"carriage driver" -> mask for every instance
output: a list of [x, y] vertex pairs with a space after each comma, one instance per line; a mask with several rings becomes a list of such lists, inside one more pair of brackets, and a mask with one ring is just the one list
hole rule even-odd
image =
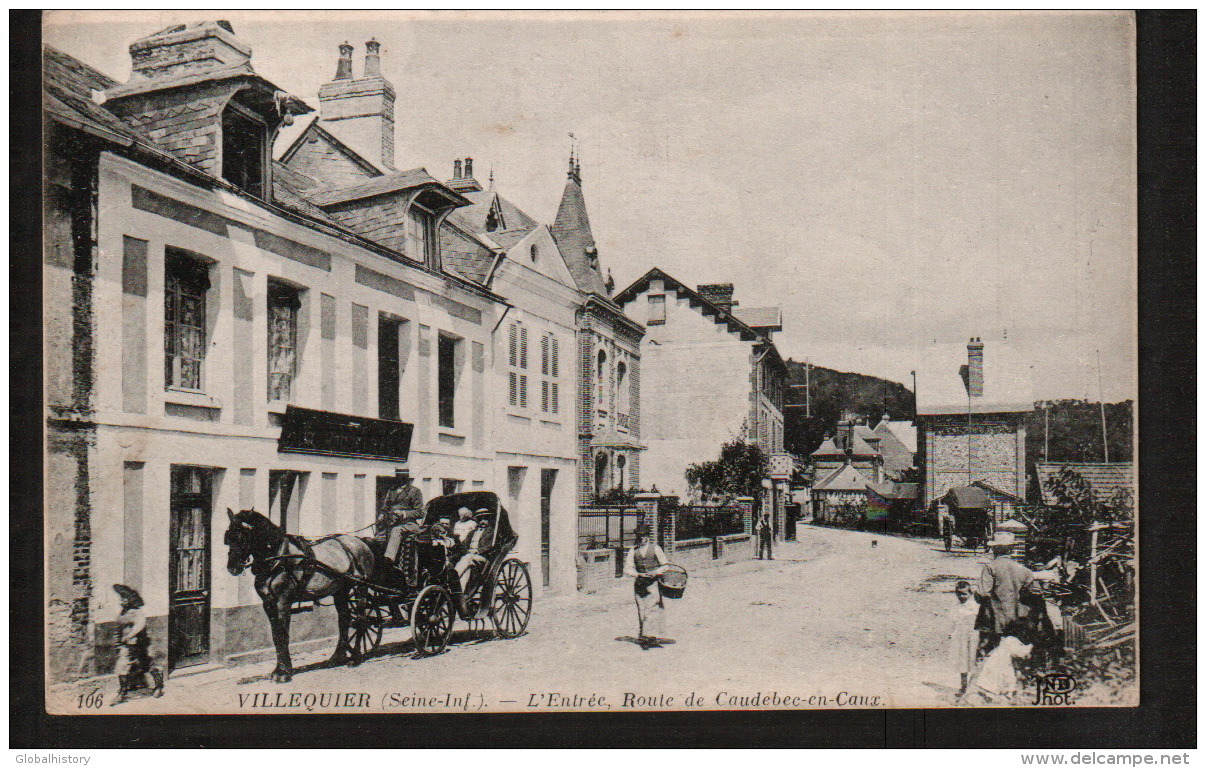
[[422, 492], [414, 485], [408, 469], [404, 467], [398, 467], [395, 473], [396, 485], [384, 494], [378, 514], [377, 525], [379, 534], [387, 532], [387, 541], [384, 556], [387, 560], [395, 564], [404, 538], [420, 532], [423, 509], [423, 501]]

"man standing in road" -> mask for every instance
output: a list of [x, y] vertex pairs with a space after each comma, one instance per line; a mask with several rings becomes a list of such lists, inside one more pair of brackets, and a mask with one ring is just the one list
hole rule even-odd
[[383, 495], [378, 513], [377, 524], [379, 534], [386, 534], [387, 540], [384, 557], [391, 562], [397, 564], [397, 558], [404, 536], [419, 532], [423, 505], [422, 492], [414, 486], [409, 471], [404, 467], [398, 467], [395, 474], [396, 485]]
[[764, 559], [764, 551], [765, 553], [765, 559], [773, 560], [772, 548], [773, 530], [767, 513], [763, 513], [755, 525], [755, 531], [758, 537], [758, 544], [757, 559]]
[[994, 560], [984, 564], [975, 592], [980, 602], [986, 605], [989, 611], [989, 623], [985, 628], [990, 635], [990, 647], [994, 646], [1004, 634], [1007, 627], [1015, 622], [1024, 621], [1029, 617], [1029, 609], [1022, 601], [1023, 592], [1029, 589], [1034, 582], [1034, 574], [1027, 568], [1013, 559], [1011, 553], [1016, 541], [1012, 533], [1000, 531], [988, 542], [994, 553]]

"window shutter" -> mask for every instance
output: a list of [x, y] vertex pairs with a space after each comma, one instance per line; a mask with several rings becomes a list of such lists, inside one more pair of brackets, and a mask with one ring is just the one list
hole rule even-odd
[[513, 372], [509, 372], [509, 404], [516, 407], [518, 398], [517, 387], [517, 374]]
[[546, 335], [542, 335], [541, 340], [541, 374], [546, 376], [549, 375], [549, 337]]
[[518, 331], [516, 323], [512, 323], [509, 327], [509, 365], [513, 367], [517, 366], [518, 344]]
[[527, 375], [519, 375], [519, 407], [523, 408], [527, 407]]
[[519, 362], [518, 367], [525, 369], [527, 368], [527, 330], [526, 326], [519, 326]]
[[551, 413], [559, 413], [558, 394], [558, 382], [551, 382]]
[[559, 376], [558, 369], [558, 339], [554, 336], [550, 336], [550, 375], [555, 378]]
[[546, 380], [541, 380], [541, 399], [542, 397], [541, 407], [542, 411], [546, 413], [549, 412], [550, 406], [550, 399], [549, 382]]

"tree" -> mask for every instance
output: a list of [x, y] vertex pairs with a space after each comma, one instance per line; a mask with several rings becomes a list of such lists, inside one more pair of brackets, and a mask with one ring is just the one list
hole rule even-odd
[[705, 501], [723, 501], [739, 496], [756, 497], [761, 490], [762, 480], [766, 476], [768, 461], [767, 456], [759, 446], [738, 440], [723, 444], [718, 460], [689, 465], [685, 475], [691, 494]]

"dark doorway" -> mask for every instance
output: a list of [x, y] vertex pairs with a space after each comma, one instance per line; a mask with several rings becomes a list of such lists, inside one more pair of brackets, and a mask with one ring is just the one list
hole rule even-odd
[[205, 663], [209, 660], [210, 642], [210, 525], [212, 509], [212, 469], [187, 466], [172, 466], [171, 471], [169, 563], [168, 667], [172, 669]]
[[379, 319], [378, 340], [378, 366], [379, 388], [378, 398], [380, 418], [396, 420], [400, 418], [400, 394], [399, 336], [400, 322], [397, 318], [381, 315]]
[[304, 481], [302, 472], [290, 470], [269, 470], [269, 519], [276, 523], [287, 533], [297, 532], [302, 488]]
[[550, 585], [550, 551], [551, 529], [551, 500], [557, 474], [557, 469], [541, 469], [540, 517], [541, 523], [541, 562], [542, 584], [546, 587]]

